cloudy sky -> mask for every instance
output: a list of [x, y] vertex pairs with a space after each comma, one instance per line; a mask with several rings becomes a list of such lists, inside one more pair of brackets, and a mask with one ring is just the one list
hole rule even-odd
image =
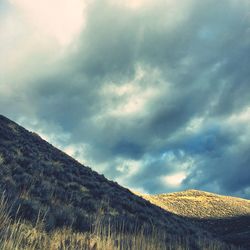
[[250, 198], [250, 0], [181, 0], [37, 0], [0, 0], [0, 113], [14, 120], [29, 129], [38, 132], [44, 138], [85, 164], [109, 178], [129, 188], [148, 193], [160, 193], [176, 191], [191, 188]]

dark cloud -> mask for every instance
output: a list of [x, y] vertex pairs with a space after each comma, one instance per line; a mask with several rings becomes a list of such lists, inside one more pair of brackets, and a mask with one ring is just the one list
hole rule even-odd
[[[123, 184], [133, 188], [140, 188], [148, 192], [164, 192], [178, 190], [185, 188], [199, 188], [207, 190], [250, 197], [250, 179], [248, 174], [250, 161], [249, 154], [250, 145], [245, 138], [250, 135], [250, 112], [246, 110], [250, 105], [249, 77], [250, 31], [249, 1], [199, 1], [193, 0], [180, 3], [168, 1], [158, 1], [146, 7], [134, 10], [110, 1], [96, 1], [88, 6], [86, 26], [72, 48], [60, 62], [56, 61], [43, 73], [31, 78], [29, 82], [15, 87], [15, 91], [22, 92], [22, 97], [19, 103], [14, 92], [7, 98], [1, 93], [1, 112], [18, 119], [22, 116], [30, 117], [49, 124], [53, 124], [69, 137], [61, 146], [85, 144], [86, 158], [77, 156], [109, 177], [118, 180]], [[180, 185], [172, 186], [164, 178], [184, 171], [186, 177]], [[50, 127], [44, 125], [43, 131], [49, 131]]]

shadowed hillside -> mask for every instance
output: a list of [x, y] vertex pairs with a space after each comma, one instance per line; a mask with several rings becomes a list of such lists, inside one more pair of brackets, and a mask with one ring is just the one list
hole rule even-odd
[[225, 241], [231, 243], [244, 246], [250, 249], [250, 201], [243, 199], [234, 197], [218, 195], [212, 193], [195, 190], [188, 190], [186, 191], [167, 194], [153, 195], [142, 195], [142, 197], [170, 212], [184, 217], [188, 220], [195, 222], [195, 224], [208, 231]]
[[193, 243], [196, 236], [209, 235], [192, 224], [166, 211], [135, 195], [128, 190], [111, 181], [107, 180], [104, 176], [97, 173], [86, 167], [40, 138], [37, 134], [29, 132], [17, 124], [0, 115], [0, 191], [4, 192], [11, 204], [10, 216], [13, 218], [19, 218], [30, 222], [34, 225], [37, 221], [37, 217], [43, 218], [46, 231], [52, 231], [58, 228], [69, 227], [77, 231], [90, 231], [97, 217], [101, 222], [102, 225], [109, 225], [111, 230], [127, 232], [136, 230], [139, 231], [143, 228], [144, 231], [150, 233], [151, 230], [157, 228], [168, 233], [169, 237], [176, 237], [189, 236]]

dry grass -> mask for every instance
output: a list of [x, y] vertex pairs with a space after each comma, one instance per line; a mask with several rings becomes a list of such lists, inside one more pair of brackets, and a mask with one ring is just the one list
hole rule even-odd
[[186, 190], [188, 191], [167, 194], [155, 195], [142, 195], [142, 197], [148, 200], [152, 203], [163, 208], [164, 209], [175, 214], [191, 218], [207, 219], [212, 218], [227, 218], [241, 216], [245, 216], [250, 215], [250, 201], [243, 199], [234, 197], [218, 195], [206, 192], [194, 190]]
[[0, 249], [5, 250], [42, 250], [46, 249], [51, 250], [115, 250], [137, 250], [141, 249], [146, 250], [157, 250], [172, 249], [176, 250], [189, 249], [193, 249], [194, 244], [197, 249], [210, 249], [214, 250], [225, 249], [236, 249], [218, 241], [202, 238], [198, 239], [197, 238], [195, 244], [190, 237], [181, 238], [154, 230], [147, 236], [143, 230], [134, 233], [116, 232], [112, 231], [110, 226], [104, 226], [101, 221], [97, 218], [91, 232], [85, 233], [74, 232], [71, 228], [64, 228], [52, 231], [50, 234], [46, 232], [43, 227], [43, 222], [42, 218], [38, 218], [35, 225], [30, 224], [16, 219], [12, 220], [9, 216], [6, 202], [2, 195], [0, 202]]
[[250, 249], [250, 240], [249, 242], [250, 232], [249, 228], [250, 222], [250, 201], [248, 200], [234, 197], [226, 196], [195, 190], [189, 190], [185, 191], [167, 194], [153, 195], [148, 195], [136, 194], [148, 200], [152, 203], [176, 215], [194, 223], [198, 227], [210, 233], [214, 236], [228, 243], [243, 247], [245, 249]]

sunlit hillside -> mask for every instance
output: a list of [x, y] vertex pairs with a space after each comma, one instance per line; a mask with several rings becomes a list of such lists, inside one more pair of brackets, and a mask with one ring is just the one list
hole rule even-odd
[[154, 204], [166, 210], [193, 222], [197, 226], [226, 242], [243, 246], [248, 250], [250, 247], [250, 201], [236, 197], [224, 196], [206, 192], [195, 190], [188, 190], [186, 191], [167, 194], [153, 195], [139, 195]]
[[161, 207], [170, 212], [180, 215], [195, 218], [223, 218], [234, 217], [239, 216], [250, 215], [250, 201], [243, 199], [234, 197], [218, 195], [212, 193], [195, 190], [188, 190], [181, 192], [174, 193], [155, 195], [143, 195], [144, 198]]

